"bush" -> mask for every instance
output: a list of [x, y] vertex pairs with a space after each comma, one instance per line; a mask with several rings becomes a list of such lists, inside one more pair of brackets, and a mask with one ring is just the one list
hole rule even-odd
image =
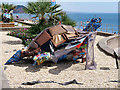
[[51, 22], [50, 24], [45, 23], [47, 24], [41, 23], [38, 24], [36, 24], [32, 25], [29, 31], [30, 33], [34, 34], [38, 34], [46, 28], [52, 26]]
[[30, 44], [31, 41], [35, 39], [34, 38], [38, 35], [36, 34], [32, 34], [28, 31], [30, 30], [24, 29], [20, 29], [17, 31], [11, 31], [11, 32], [6, 35], [8, 35], [20, 38], [21, 40], [22, 38], [22, 42], [26, 47], [29, 43]]
[[0, 15], [0, 21], [2, 21], [2, 15]]
[[10, 21], [11, 22], [13, 22], [13, 16], [11, 16]]
[[40, 32], [41, 31], [40, 28], [39, 24], [36, 24], [32, 25], [30, 29], [30, 33], [31, 33], [35, 34]]
[[66, 15], [62, 16], [62, 24], [69, 25], [73, 26], [74, 28], [76, 26], [76, 22], [72, 20], [65, 14]]

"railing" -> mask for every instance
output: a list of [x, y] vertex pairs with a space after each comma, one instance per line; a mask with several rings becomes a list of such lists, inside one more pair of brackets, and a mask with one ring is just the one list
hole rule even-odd
[[110, 24], [102, 24], [102, 25], [98, 30], [98, 31], [111, 33], [117, 34], [118, 32], [118, 25]]
[[[105, 32], [117, 34], [120, 32], [118, 31], [120, 27], [120, 25], [118, 26], [119, 25], [109, 24], [102, 24], [102, 26], [96, 30], [98, 31]], [[83, 22], [81, 21], [77, 23], [77, 27], [78, 29], [82, 29], [86, 27], [84, 26], [88, 25], [86, 24], [90, 22]]]

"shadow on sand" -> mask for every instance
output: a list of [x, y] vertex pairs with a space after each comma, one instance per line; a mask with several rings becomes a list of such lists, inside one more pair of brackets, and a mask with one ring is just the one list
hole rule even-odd
[[56, 64], [51, 61], [47, 61], [43, 63], [40, 65], [33, 66], [32, 64], [35, 62], [31, 59], [24, 59], [22, 60], [21, 61], [10, 64], [11, 65], [22, 67], [28, 67], [24, 70], [27, 72], [33, 72], [33, 73], [41, 70], [42, 69], [48, 69], [48, 67], [50, 67], [57, 66], [57, 67], [50, 69], [49, 68], [49, 73], [56, 75], [57, 75], [62, 71], [70, 67], [74, 64], [81, 63], [78, 61], [68, 61], [66, 60], [60, 61]]
[[17, 45], [23, 43], [19, 40], [15, 41], [11, 41], [1, 42], [3, 43], [13, 45]]

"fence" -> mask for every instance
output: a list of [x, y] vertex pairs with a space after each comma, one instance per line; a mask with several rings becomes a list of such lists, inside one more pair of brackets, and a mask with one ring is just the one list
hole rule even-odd
[[110, 24], [104, 24], [97, 30], [99, 31], [111, 33], [116, 33], [117, 35], [118, 31], [118, 25]]
[[[118, 34], [119, 33], [118, 30], [120, 27], [120, 25], [108, 24], [102, 24], [102, 26], [96, 30], [98, 31], [111, 33], [115, 33]], [[90, 22], [83, 22], [81, 21], [77, 23], [77, 27], [78, 29], [82, 29], [86, 27], [85, 26]]]

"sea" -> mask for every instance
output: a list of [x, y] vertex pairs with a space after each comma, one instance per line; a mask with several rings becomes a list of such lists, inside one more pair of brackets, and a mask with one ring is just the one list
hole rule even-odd
[[[97, 18], [101, 17], [102, 19], [102, 26], [98, 29], [96, 30], [99, 31], [100, 31], [112, 33], [118, 33], [118, 13], [81, 13], [71, 12], [67, 12], [67, 14], [69, 17], [70, 18], [75, 21], [77, 25], [76, 28], [81, 29], [82, 29], [87, 25], [87, 21], [89, 21], [93, 18]], [[30, 19], [36, 15], [27, 14], [23, 13], [13, 13], [13, 15], [15, 18], [17, 14], [19, 17], [19, 18], [24, 19]]]

